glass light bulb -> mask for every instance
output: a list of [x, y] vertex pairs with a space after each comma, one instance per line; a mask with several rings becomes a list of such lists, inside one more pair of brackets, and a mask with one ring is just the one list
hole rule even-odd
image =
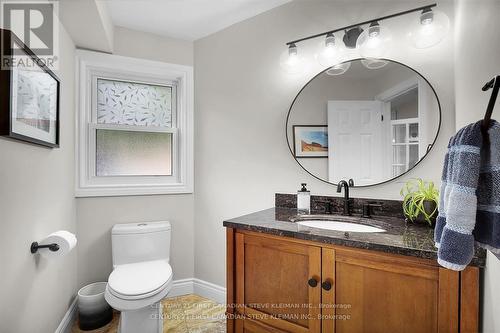
[[298, 50], [295, 44], [291, 44], [280, 56], [280, 65], [287, 73], [294, 74], [301, 73], [304, 69], [304, 58], [300, 55]]
[[343, 49], [339, 46], [340, 44], [336, 38], [333, 34], [328, 34], [324, 41], [320, 42], [317, 48], [317, 52], [315, 54], [315, 58], [320, 65], [324, 67], [330, 67], [342, 61], [343, 57]]
[[389, 62], [381, 59], [370, 58], [372, 59], [362, 59], [361, 62], [366, 68], [371, 69], [378, 69], [383, 67], [387, 65], [388, 63]]
[[433, 10], [429, 10], [421, 13], [418, 17], [414, 19], [410, 26], [410, 30], [408, 35], [414, 47], [419, 49], [431, 47], [442, 41], [448, 32], [450, 23], [447, 15], [439, 11]]
[[341, 63], [340, 63], [330, 67], [330, 68], [326, 70], [326, 74], [329, 75], [333, 76], [340, 75], [344, 74], [350, 67], [351, 66], [351, 62], [349, 61]]
[[364, 30], [358, 38], [356, 43], [359, 50], [360, 55], [365, 58], [382, 58], [386, 56], [392, 47], [392, 35], [389, 29], [383, 26], [378, 25], [378, 24], [372, 24], [368, 29]]

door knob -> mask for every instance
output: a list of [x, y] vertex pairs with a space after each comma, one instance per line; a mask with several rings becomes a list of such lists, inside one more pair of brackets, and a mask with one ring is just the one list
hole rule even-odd
[[330, 281], [324, 281], [322, 284], [322, 288], [327, 291], [329, 291], [332, 287], [332, 285]]
[[310, 278], [308, 281], [308, 285], [312, 287], [316, 287], [318, 283], [318, 281], [314, 278]]

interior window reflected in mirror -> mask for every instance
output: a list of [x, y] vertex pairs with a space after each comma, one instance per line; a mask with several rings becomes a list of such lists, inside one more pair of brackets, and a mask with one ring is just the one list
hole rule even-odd
[[[365, 65], [366, 60], [352, 60], [348, 70], [340, 75], [333, 75], [328, 69], [316, 76], [302, 88], [292, 104], [287, 119], [287, 138], [290, 150], [299, 164], [312, 175], [324, 181], [335, 184], [342, 179], [354, 179], [355, 186], [368, 186], [388, 181], [407, 172], [420, 162], [432, 147], [439, 131], [441, 115], [439, 102], [434, 90], [425, 78], [407, 66], [393, 61], [384, 60], [384, 67], [374, 68]], [[312, 128], [324, 128], [327, 136], [326, 150], [322, 158], [310, 158], [318, 157], [300, 149], [307, 146], [302, 143], [307, 135], [297, 136], [297, 127], [307, 129], [309, 125]]]

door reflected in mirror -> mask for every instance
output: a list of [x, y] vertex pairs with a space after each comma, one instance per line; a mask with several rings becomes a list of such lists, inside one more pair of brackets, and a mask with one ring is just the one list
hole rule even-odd
[[299, 164], [309, 173], [319, 179], [334, 184], [343, 179], [353, 179], [356, 186], [367, 186], [386, 182], [407, 172], [423, 159], [432, 147], [439, 131], [441, 116], [439, 100], [434, 90], [425, 78], [407, 66], [393, 61], [384, 60], [385, 66], [378, 68], [370, 68], [365, 65], [366, 60], [351, 60], [349, 69], [341, 75], [331, 75], [328, 69], [316, 76], [304, 86], [295, 99], [290, 108], [287, 119], [287, 139], [290, 150]]

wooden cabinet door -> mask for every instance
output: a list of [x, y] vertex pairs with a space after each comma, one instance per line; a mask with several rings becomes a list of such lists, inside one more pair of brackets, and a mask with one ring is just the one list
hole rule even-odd
[[[236, 311], [258, 322], [249, 324], [250, 328], [241, 330], [237, 326], [236, 332], [265, 332], [257, 327], [259, 322], [283, 331], [296, 333], [320, 333], [321, 329], [320, 311], [321, 287], [321, 247], [314, 246], [272, 238], [236, 233]], [[309, 279], [314, 279], [318, 284], [310, 283], [314, 286], [309, 285]], [[236, 325], [242, 327], [239, 321]]]
[[458, 332], [458, 276], [455, 272], [429, 265], [415, 259], [358, 250], [335, 250], [335, 272], [336, 276], [335, 293], [336, 310], [335, 333], [345, 333], [368, 332], [372, 333], [403, 332], [407, 333], [416, 332], [426, 333], [439, 332]]
[[335, 260], [335, 250], [328, 248], [322, 248], [322, 298], [321, 307], [322, 329], [322, 333], [335, 333], [336, 297], [336, 276], [335, 267], [336, 269]]
[[271, 333], [288, 333], [286, 332], [278, 329], [267, 325], [262, 323], [262, 322], [251, 320], [253, 319], [238, 319], [236, 322], [236, 329], [235, 333], [264, 333], [262, 332]]

